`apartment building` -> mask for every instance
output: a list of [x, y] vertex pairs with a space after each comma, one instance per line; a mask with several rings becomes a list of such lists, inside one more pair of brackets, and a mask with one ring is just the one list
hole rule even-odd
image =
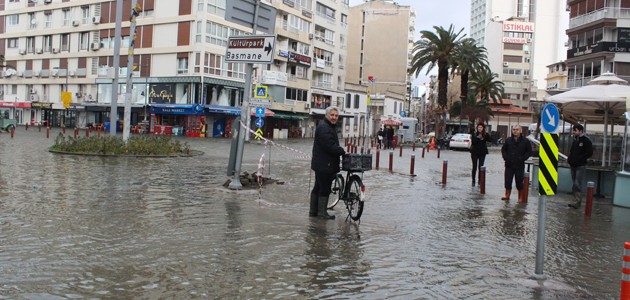
[[547, 66], [565, 58], [563, 42], [566, 16], [566, 10], [564, 4], [559, 1], [521, 0], [492, 1], [488, 0], [471, 0], [471, 37], [475, 39], [480, 46], [484, 46], [487, 50], [491, 70], [499, 75], [499, 79], [505, 83], [505, 96], [518, 106], [528, 109], [530, 100], [539, 98], [538, 90], [544, 91], [546, 87]]
[[[9, 0], [0, 5], [1, 30], [0, 35], [0, 53], [13, 68], [5, 68], [0, 79], [0, 108], [6, 110], [21, 123], [43, 123], [53, 126], [75, 127], [108, 122], [112, 95], [118, 99], [118, 119], [122, 119], [123, 99], [118, 95], [126, 93], [127, 54], [132, 36], [130, 30], [131, 0], [123, 0], [121, 53], [119, 67], [120, 83], [116, 92], [111, 88], [115, 76], [114, 51], [116, 0]], [[245, 64], [224, 61], [229, 36], [252, 35], [252, 29], [226, 20], [226, 11], [231, 2], [224, 0], [187, 0], [171, 1], [137, 0], [142, 9], [136, 21], [134, 69], [130, 71], [133, 84], [131, 124], [135, 124], [146, 118], [151, 122], [150, 131], [170, 133], [173, 127], [182, 127], [184, 131], [198, 132], [202, 124], [207, 124], [208, 136], [230, 137], [232, 121], [240, 115], [240, 107], [244, 96]], [[273, 65], [255, 65], [253, 83], [268, 84], [272, 108], [268, 111], [264, 131], [267, 137], [298, 137], [306, 135], [306, 128], [322, 118], [325, 107], [343, 102], [345, 45], [348, 2], [329, 0], [266, 1], [260, 3], [276, 8], [276, 51]], [[61, 91], [72, 91], [72, 101], [70, 107], [64, 107], [61, 100]]]
[[569, 28], [565, 34], [569, 37], [564, 39], [568, 47], [566, 63], [568, 74], [567, 86], [571, 88], [585, 85], [592, 79], [606, 72], [613, 72], [619, 77], [626, 80], [630, 80], [630, 58], [628, 54], [630, 46], [630, 1], [622, 0], [567, 0], [566, 7], [570, 12]]
[[370, 113], [373, 118], [372, 130], [377, 131], [380, 126], [380, 121], [390, 118], [394, 115], [406, 115], [409, 110], [412, 78], [408, 74], [411, 64], [415, 30], [415, 11], [412, 7], [400, 5], [392, 1], [374, 0], [350, 8], [349, 25], [348, 50], [349, 56], [347, 60], [346, 79], [348, 83], [368, 85], [371, 96], [371, 102]]

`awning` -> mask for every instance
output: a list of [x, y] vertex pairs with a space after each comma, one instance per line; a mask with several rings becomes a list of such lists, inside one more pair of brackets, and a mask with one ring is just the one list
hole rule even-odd
[[240, 115], [241, 111], [241, 109], [231, 106], [211, 105], [206, 105], [203, 107], [207, 109], [209, 113], [216, 113], [232, 115]]
[[[264, 116], [267, 117], [273, 117], [275, 114], [276, 113], [267, 108], [265, 108], [265, 111]], [[255, 108], [251, 108], [250, 116], [255, 116]]]
[[299, 120], [308, 118], [308, 115], [304, 114], [300, 114], [292, 112], [276, 111], [274, 116], [272, 117], [279, 119]]
[[402, 124], [402, 122], [397, 120], [391, 119], [381, 120], [381, 124], [386, 125], [398, 126]]

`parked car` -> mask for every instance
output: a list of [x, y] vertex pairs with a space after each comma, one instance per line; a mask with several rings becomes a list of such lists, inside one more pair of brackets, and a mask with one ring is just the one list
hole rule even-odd
[[11, 128], [15, 128], [16, 126], [16, 120], [7, 118], [1, 114], [0, 115], [0, 129], [7, 131], [10, 131]]
[[471, 135], [470, 134], [462, 133], [457, 133], [450, 138], [449, 147], [452, 149], [470, 149], [472, 141], [471, 139]]

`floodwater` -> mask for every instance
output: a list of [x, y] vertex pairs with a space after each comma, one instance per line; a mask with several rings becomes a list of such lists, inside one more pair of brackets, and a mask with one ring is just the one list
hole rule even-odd
[[[279, 141], [284, 147], [247, 143], [242, 170], [254, 173], [264, 152], [268, 175], [282, 184], [266, 184], [261, 194], [254, 190], [230, 191], [223, 188], [230, 140], [180, 138], [205, 155], [187, 158], [111, 158], [58, 155], [45, 151], [54, 142], [36, 129], [19, 127], [13, 140], [4, 132], [0, 136], [0, 299], [64, 299], [69, 298], [138, 299], [294, 299], [317, 298], [418, 299], [619, 299], [623, 243], [630, 240], [630, 209], [612, 206], [610, 199], [596, 199], [592, 218], [584, 219], [583, 210], [568, 209], [569, 195], [550, 196], [547, 205], [544, 282], [529, 279], [535, 268], [538, 196], [531, 189], [528, 205], [502, 201], [502, 162], [496, 147], [487, 158], [488, 180], [485, 196], [469, 185], [470, 159], [467, 152], [443, 151], [439, 160], [434, 150], [421, 159], [421, 151], [416, 149], [415, 177], [408, 176], [411, 150], [406, 148], [401, 159], [394, 151], [394, 172], [388, 172], [386, 153], [380, 159], [381, 169], [364, 173], [367, 199], [361, 223], [346, 222], [342, 203], [332, 212], [338, 217], [333, 222], [308, 218], [308, 190], [315, 181], [301, 152], [309, 153], [313, 140]], [[443, 159], [449, 162], [447, 185], [441, 185]]]

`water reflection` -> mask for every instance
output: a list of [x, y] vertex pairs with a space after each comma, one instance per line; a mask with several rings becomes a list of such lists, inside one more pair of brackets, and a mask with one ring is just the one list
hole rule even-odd
[[506, 203], [504, 208], [500, 210], [501, 218], [500, 222], [501, 224], [501, 233], [505, 235], [512, 236], [523, 236], [526, 231], [526, 226], [525, 222], [527, 214], [526, 208], [526, 204], [522, 203], [517, 203], [513, 205]]

